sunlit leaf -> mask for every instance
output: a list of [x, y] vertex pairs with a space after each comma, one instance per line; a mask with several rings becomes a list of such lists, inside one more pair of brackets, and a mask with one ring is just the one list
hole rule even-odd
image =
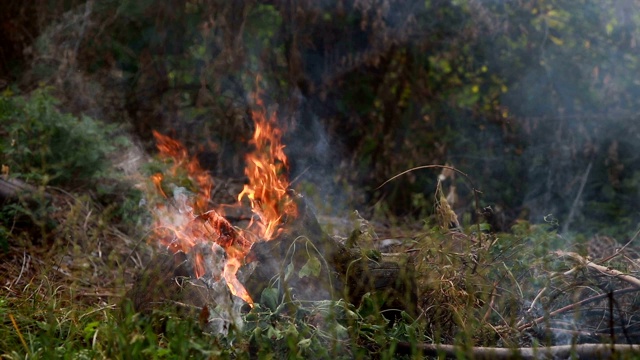
[[308, 260], [305, 264], [301, 269], [298, 274], [300, 278], [309, 277], [315, 277], [319, 276], [321, 268], [321, 264], [319, 259], [315, 256], [311, 255]]

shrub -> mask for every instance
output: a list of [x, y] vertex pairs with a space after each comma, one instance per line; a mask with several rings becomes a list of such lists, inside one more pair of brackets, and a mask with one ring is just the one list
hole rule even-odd
[[105, 171], [108, 167], [107, 155], [126, 143], [126, 138], [116, 136], [117, 126], [105, 124], [86, 116], [78, 117], [60, 112], [56, 107], [58, 101], [52, 97], [47, 89], [38, 89], [28, 96], [16, 96], [6, 91], [0, 98], [0, 123], [3, 129], [0, 141], [0, 151], [3, 155], [3, 165], [13, 176], [42, 185], [55, 185], [78, 186], [95, 180], [105, 175]]

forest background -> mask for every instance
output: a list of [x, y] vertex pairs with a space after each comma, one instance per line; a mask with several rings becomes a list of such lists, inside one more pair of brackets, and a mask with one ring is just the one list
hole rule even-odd
[[[482, 192], [482, 205], [492, 205], [500, 217], [499, 230], [507, 230], [518, 217], [538, 222], [551, 213], [568, 230], [589, 234], [628, 235], [638, 222], [638, 119], [640, 79], [636, 55], [639, 15], [636, 2], [550, 1], [505, 2], [501, 1], [387, 1], [134, 1], [7, 2], [2, 17], [0, 72], [4, 87], [26, 93], [43, 84], [50, 85], [66, 112], [89, 115], [110, 123], [128, 124], [147, 150], [152, 150], [151, 130], [168, 131], [191, 148], [200, 148], [199, 158], [215, 175], [242, 176], [243, 142], [252, 129], [245, 112], [249, 93], [255, 89], [257, 75], [262, 77], [268, 106], [276, 107], [289, 128], [285, 140], [292, 162], [291, 177], [313, 183], [317, 193], [331, 194], [348, 208], [368, 207], [381, 200], [393, 214], [421, 216], [428, 214], [436, 177], [420, 171], [401, 178], [376, 192], [375, 188], [393, 175], [418, 165], [448, 163], [471, 175]], [[458, 178], [458, 213], [474, 213], [469, 188]]]
[[[43, 216], [49, 207], [33, 210], [4, 206], [0, 215], [0, 249], [9, 255], [21, 241], [16, 228], [35, 235], [19, 213], [26, 212], [44, 240], [31, 246], [58, 244], [50, 239], [71, 228], [50, 236], [51, 221], [76, 221], [88, 238], [87, 223], [103, 236], [107, 223], [117, 227], [109, 236], [143, 237], [148, 225], [141, 194], [106, 163], [115, 162], [125, 174], [127, 158], [156, 153], [152, 130], [167, 134], [182, 142], [215, 177], [243, 179], [244, 157], [252, 130], [250, 94], [260, 86], [266, 106], [280, 115], [293, 184], [319, 213], [337, 216], [357, 209], [367, 217], [390, 224], [434, 223], [434, 194], [440, 170], [416, 170], [377, 188], [392, 176], [419, 165], [450, 165], [466, 173], [481, 193], [476, 206], [473, 186], [462, 176], [447, 179], [446, 187], [457, 191], [448, 199], [465, 227], [484, 220], [477, 210], [491, 205], [491, 231], [508, 232], [523, 221], [546, 224], [562, 235], [561, 248], [573, 249], [596, 235], [626, 240], [632, 237], [640, 221], [640, 5], [639, 1], [543, 0], [510, 1], [296, 0], [253, 1], [191, 0], [113, 0], [23, 1], [5, 0], [0, 13], [0, 133], [3, 173], [37, 186], [64, 189], [86, 203], [96, 204], [101, 211], [88, 210]], [[6, 289], [24, 280], [19, 258], [12, 258], [20, 275]], [[84, 322], [80, 329], [93, 336], [98, 325]], [[0, 301], [0, 313], [7, 313], [7, 303]]]

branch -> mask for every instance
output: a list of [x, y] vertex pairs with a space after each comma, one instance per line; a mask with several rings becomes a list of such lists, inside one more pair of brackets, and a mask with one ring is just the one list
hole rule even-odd
[[581, 264], [589, 268], [591, 268], [604, 274], [610, 276], [616, 277], [631, 284], [632, 285], [640, 289], [640, 279], [611, 268], [596, 264], [590, 261], [578, 254], [573, 252], [558, 251], [554, 252], [554, 253], [561, 257], [568, 257]]
[[[613, 276], [630, 283], [632, 287], [616, 290], [611, 293], [611, 295], [619, 295], [627, 293], [640, 291], [640, 279], [623, 273], [619, 271], [596, 264], [583, 257], [576, 253], [561, 251], [556, 251], [555, 254], [561, 257], [568, 257], [579, 263], [602, 273], [606, 275]], [[535, 319], [525, 324], [518, 326], [518, 331], [522, 331], [540, 323], [554, 316], [586, 304], [606, 298], [610, 293], [605, 293], [585, 299], [558, 309], [544, 316]], [[574, 271], [576, 269], [572, 269], [570, 272]]]
[[[547, 319], [559, 314], [576, 308], [586, 304], [607, 298], [609, 295], [609, 293], [605, 293], [603, 294], [597, 295], [571, 304], [561, 308], [549, 313], [548, 315], [539, 317], [528, 323], [518, 326], [518, 331], [523, 331], [546, 320]], [[631, 287], [623, 289], [617, 290], [612, 293], [613, 296], [634, 292], [640, 291], [640, 289], [635, 287]]]
[[458, 358], [458, 355], [471, 353], [474, 359], [510, 359], [514, 358], [529, 359], [552, 358], [610, 358], [614, 353], [635, 354], [640, 354], [640, 345], [617, 344], [613, 345], [607, 344], [590, 344], [568, 345], [528, 348], [508, 348], [486, 347], [474, 347], [468, 348], [461, 346], [437, 344], [412, 344], [408, 342], [398, 342], [397, 352], [404, 354], [411, 354], [413, 350], [420, 350], [422, 355], [431, 356], [444, 356], [448, 358]]
[[592, 167], [592, 162], [589, 163], [586, 170], [582, 178], [579, 189], [574, 200], [568, 216], [566, 221], [561, 232], [565, 235], [568, 231], [576, 210], [579, 204], [579, 201], [581, 197], [590, 172]]
[[[20, 200], [22, 198], [28, 202], [35, 202], [41, 191], [41, 190], [18, 179], [12, 178], [11, 179], [0, 177], [0, 204], [7, 202], [14, 202]], [[45, 192], [42, 196], [46, 199], [48, 199], [52, 196]]]

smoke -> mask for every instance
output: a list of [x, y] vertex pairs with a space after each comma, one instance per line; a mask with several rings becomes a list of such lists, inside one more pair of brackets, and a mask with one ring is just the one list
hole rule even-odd
[[[638, 142], [637, 117], [640, 112], [640, 104], [631, 98], [640, 94], [639, 84], [623, 80], [622, 73], [634, 73], [637, 65], [629, 61], [638, 36], [637, 27], [630, 19], [639, 12], [631, 0], [626, 2], [601, 4], [591, 3], [587, 6], [574, 9], [558, 8], [549, 11], [539, 24], [538, 37], [530, 36], [531, 60], [521, 66], [509, 90], [501, 99], [521, 128], [521, 137], [528, 142], [521, 159], [527, 163], [527, 176], [522, 205], [530, 211], [530, 219], [536, 223], [545, 215], [551, 213], [558, 217], [565, 231], [594, 232], [616, 231], [616, 235], [628, 234], [638, 222], [638, 208], [621, 203], [638, 197], [638, 183], [630, 180], [636, 176], [632, 168], [621, 168], [637, 163]], [[596, 207], [609, 207], [615, 214], [606, 215]], [[504, 44], [490, 49], [492, 53], [504, 52]], [[522, 20], [513, 16], [506, 21], [512, 26]], [[615, 230], [617, 221], [622, 221], [624, 230]], [[624, 144], [623, 149], [616, 144]]]

